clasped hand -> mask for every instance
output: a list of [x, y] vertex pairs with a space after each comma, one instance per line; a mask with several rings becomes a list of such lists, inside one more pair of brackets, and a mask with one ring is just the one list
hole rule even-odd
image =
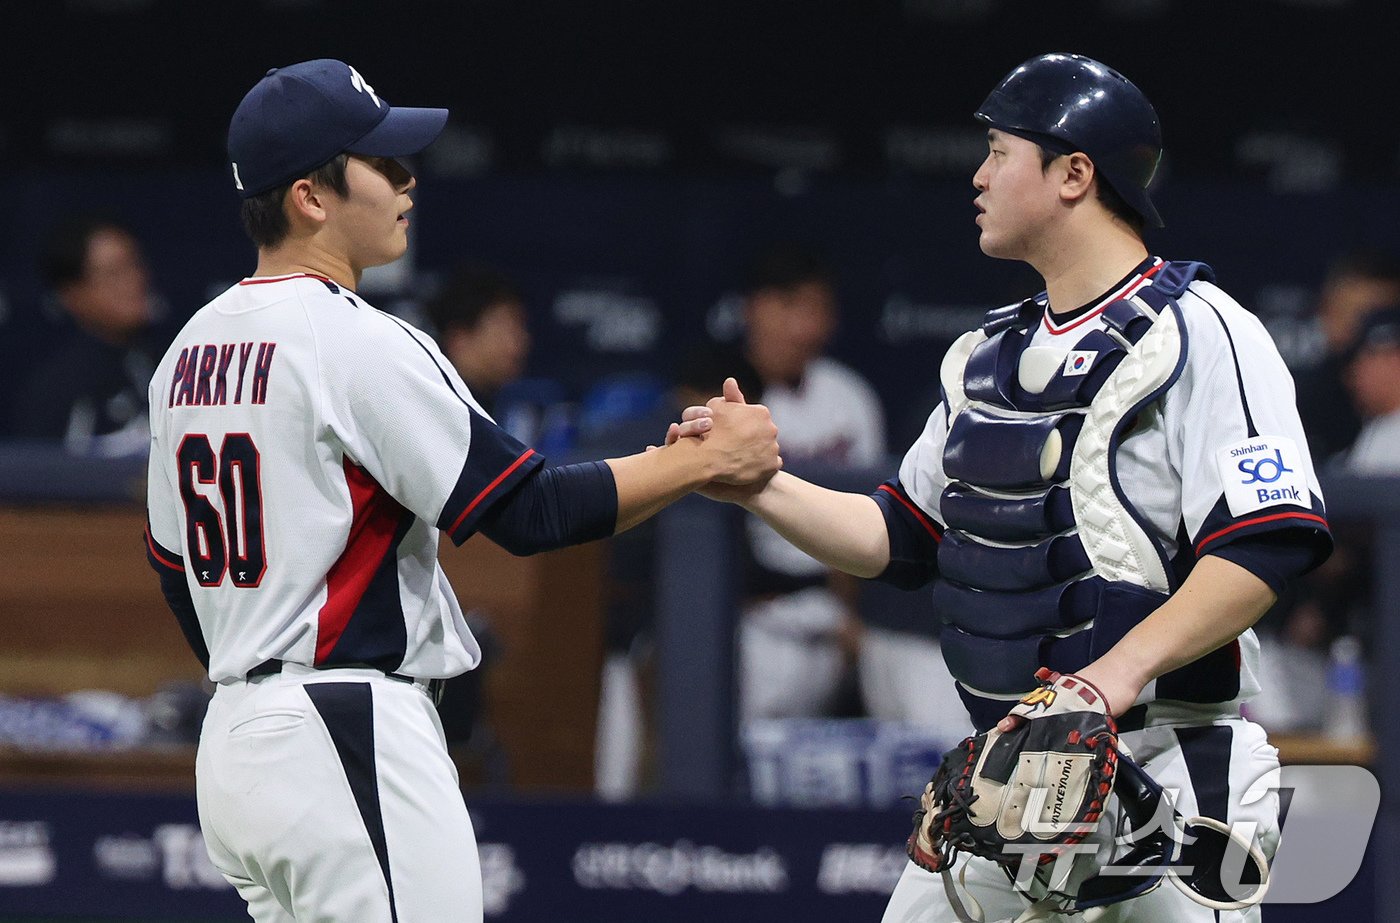
[[[767, 408], [760, 404], [748, 404], [734, 377], [724, 381], [723, 396], [713, 398], [704, 405], [685, 408], [680, 423], [671, 423], [664, 443], [669, 446], [687, 438], [703, 441], [707, 449], [716, 453], [716, 472], [706, 493], [717, 495], [724, 493], [717, 485], [739, 488], [748, 493], [761, 489], [782, 467], [776, 427]], [[723, 499], [738, 499], [725, 496], [716, 496]]]

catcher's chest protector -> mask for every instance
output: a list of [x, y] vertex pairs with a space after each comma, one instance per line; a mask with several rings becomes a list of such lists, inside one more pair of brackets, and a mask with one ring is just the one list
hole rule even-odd
[[1097, 658], [1164, 601], [1174, 587], [1170, 561], [1118, 484], [1115, 461], [1118, 448], [1182, 373], [1188, 344], [1177, 297], [1194, 278], [1214, 278], [1210, 268], [1200, 263], [1165, 263], [1156, 268], [1150, 283], [1107, 305], [1069, 351], [1027, 346], [1045, 310], [1044, 297], [989, 312], [981, 328], [963, 335], [947, 353], [940, 373], [949, 413], [943, 463], [949, 482], [940, 500], [947, 528], [937, 556], [941, 578], [932, 593], [942, 625], [941, 648], [980, 729], [1005, 714], [1007, 702], [988, 697], [1018, 695], [1034, 688], [1038, 666], [1069, 674]]

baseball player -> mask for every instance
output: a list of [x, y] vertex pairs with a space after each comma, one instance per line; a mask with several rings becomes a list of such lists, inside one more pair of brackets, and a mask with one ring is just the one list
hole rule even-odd
[[[1332, 544], [1288, 372], [1261, 324], [1215, 284], [1209, 266], [1150, 256], [1141, 232], [1161, 223], [1147, 190], [1162, 150], [1157, 114], [1137, 87], [1111, 68], [1079, 55], [1049, 54], [1022, 63], [992, 91], [975, 115], [987, 126], [988, 155], [973, 179], [981, 248], [992, 258], [1024, 260], [1042, 275], [1045, 292], [994, 311], [950, 348], [941, 366], [942, 398], [894, 478], [869, 495], [832, 492], [782, 473], [760, 488], [710, 490], [712, 497], [740, 502], [817, 558], [853, 573], [912, 587], [932, 582], [942, 651], [973, 724], [980, 731], [1002, 722], [1015, 698], [1034, 688], [1037, 667], [1081, 675], [1103, 692], [1135, 756], [1165, 788], [1177, 791], [1177, 809], [1252, 828], [1269, 856], [1278, 839], [1277, 797], [1241, 798], [1250, 785], [1278, 769], [1262, 728], [1240, 717], [1240, 704], [1256, 691], [1257, 643], [1251, 627], [1288, 581], [1326, 559]], [[1029, 906], [993, 863], [968, 859], [954, 877], [971, 900], [950, 900], [939, 877], [909, 864], [888, 905], [885, 923], [944, 923], [975, 901], [989, 920], [1018, 918]], [[1258, 920], [1259, 909], [1206, 908], [1170, 886], [1110, 905], [1097, 920], [1178, 922]], [[709, 410], [690, 407], [682, 418], [694, 420]]]
[[[854, 370], [823, 354], [839, 322], [834, 273], [819, 251], [791, 242], [778, 242], [759, 251], [750, 264], [745, 282], [743, 353], [761, 387], [763, 401], [784, 433], [784, 459], [850, 465], [873, 465], [884, 457], [885, 443], [883, 411], [873, 387]], [[745, 597], [737, 631], [737, 707], [741, 720], [829, 714], [848, 669], [851, 621], [854, 583], [787, 543], [759, 518], [746, 517], [747, 548]]]
[[337, 60], [316, 60], [270, 71], [240, 102], [228, 131], [232, 178], [242, 197], [244, 225], [258, 248], [257, 271], [204, 306], [184, 328], [152, 378], [147, 553], [186, 636], [217, 685], [201, 735], [196, 767], [198, 807], [209, 854], [261, 923], [269, 921], [480, 921], [484, 910], [475, 840], [430, 695], [436, 682], [474, 668], [481, 654], [436, 558], [441, 529], [459, 544], [479, 530], [518, 555], [595, 539], [626, 529], [712, 477], [746, 483], [771, 476], [780, 463], [767, 410], [716, 416], [711, 437], [625, 458], [555, 468], [493, 424], [430, 338], [364, 301], [355, 291], [363, 270], [403, 255], [415, 177], [398, 158], [418, 152], [438, 137], [448, 114], [442, 109], [392, 108], [354, 69]]

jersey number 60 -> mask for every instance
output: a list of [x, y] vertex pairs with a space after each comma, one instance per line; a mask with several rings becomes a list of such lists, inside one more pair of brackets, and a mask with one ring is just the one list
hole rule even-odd
[[[260, 455], [248, 433], [226, 434], [217, 456], [205, 434], [186, 434], [177, 451], [179, 487], [186, 511], [187, 546], [199, 585], [207, 587], [219, 586], [228, 570], [235, 586], [245, 588], [258, 586], [267, 568], [263, 533], [260, 476]], [[218, 485], [224, 511], [223, 517], [211, 501], [195, 488], [195, 484]]]

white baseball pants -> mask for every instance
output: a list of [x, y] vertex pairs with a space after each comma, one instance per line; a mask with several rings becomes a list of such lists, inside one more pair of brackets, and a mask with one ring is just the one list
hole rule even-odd
[[421, 686], [391, 679], [372, 669], [313, 670], [285, 665], [282, 673], [219, 685], [203, 725], [196, 766], [198, 811], [210, 859], [246, 900], [256, 923], [443, 923], [450, 920], [477, 923], [483, 919], [481, 874], [474, 835], [433, 704]]

